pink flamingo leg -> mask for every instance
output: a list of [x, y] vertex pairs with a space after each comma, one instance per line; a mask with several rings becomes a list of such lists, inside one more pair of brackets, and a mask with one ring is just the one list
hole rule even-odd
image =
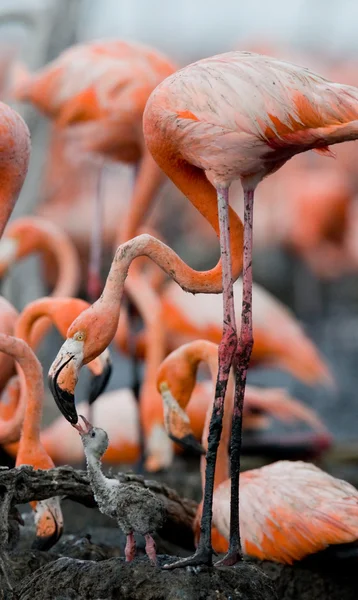
[[214, 479], [217, 451], [221, 436], [224, 407], [224, 401], [230, 370], [237, 348], [237, 336], [234, 305], [233, 284], [231, 261], [229, 217], [228, 211], [229, 203], [229, 193], [228, 188], [217, 188], [220, 235], [220, 245], [222, 265], [223, 295], [223, 336], [219, 346], [218, 357], [218, 374], [216, 383], [214, 404], [210, 423], [206, 459], [205, 486], [204, 490], [203, 507], [199, 542], [195, 554], [191, 557], [166, 565], [165, 568], [171, 569], [179, 567], [203, 565], [212, 565], [212, 558], [213, 552], [211, 540], [212, 514], [212, 508], [214, 484]]
[[134, 533], [132, 532], [128, 534], [127, 535], [125, 550], [125, 555], [127, 563], [128, 562], [132, 561], [135, 557], [136, 551], [136, 546], [135, 542]]
[[102, 196], [104, 164], [100, 167], [96, 189], [93, 200], [93, 219], [91, 237], [90, 255], [87, 290], [88, 296], [91, 303], [95, 302], [99, 297], [102, 291], [103, 287], [100, 275], [102, 259], [102, 244], [103, 222], [103, 198]]
[[240, 540], [239, 517], [239, 489], [240, 463], [242, 440], [242, 418], [247, 372], [250, 360], [253, 344], [252, 315], [252, 243], [253, 221], [253, 210], [254, 190], [244, 190], [244, 245], [243, 268], [243, 288], [241, 322], [240, 336], [234, 360], [235, 370], [235, 390], [230, 449], [231, 502], [230, 503], [230, 528], [229, 549], [227, 555], [215, 564], [230, 566], [236, 564], [242, 557]]
[[146, 553], [151, 561], [156, 567], [157, 563], [156, 546], [154, 540], [150, 534], [146, 534], [145, 537], [146, 544], [145, 547]]

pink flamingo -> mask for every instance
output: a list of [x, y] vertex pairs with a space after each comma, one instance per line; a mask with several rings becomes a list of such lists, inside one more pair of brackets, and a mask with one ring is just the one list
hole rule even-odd
[[[20, 74], [12, 89], [16, 99], [31, 102], [54, 122], [58, 132], [66, 130], [65, 139], [75, 141], [80, 152], [97, 154], [102, 163], [109, 158], [138, 166], [130, 209], [121, 228], [120, 237], [125, 240], [135, 235], [136, 230], [154, 195], [163, 181], [163, 174], [153, 160], [145, 145], [141, 126], [143, 111], [149, 95], [156, 85], [175, 70], [175, 66], [165, 57], [154, 49], [139, 44], [116, 40], [104, 40], [71, 46], [61, 53], [59, 57], [35, 74]], [[97, 298], [103, 288], [99, 279], [99, 228], [102, 215], [101, 206], [101, 172], [99, 178], [93, 226], [98, 228], [94, 235], [95, 247], [90, 261], [89, 284], [89, 293]]]
[[[252, 238], [254, 190], [263, 178], [277, 170], [296, 154], [312, 149], [327, 153], [328, 145], [358, 138], [358, 90], [352, 87], [331, 83], [307, 70], [292, 64], [247, 52], [232, 52], [200, 61], [181, 70], [163, 81], [150, 96], [144, 115], [144, 131], [147, 144], [154, 158], [166, 173], [182, 190], [189, 186], [194, 193], [193, 181], [205, 178], [208, 194], [216, 190], [221, 230], [220, 244], [223, 270], [224, 322], [223, 338], [219, 352], [219, 371], [208, 446], [206, 480], [201, 536], [197, 551], [194, 556], [174, 564], [170, 567], [212, 563], [212, 550], [210, 541], [213, 482], [216, 452], [221, 430], [224, 397], [230, 365], [234, 363], [236, 368], [236, 393], [232, 424], [231, 445], [231, 493], [230, 540], [229, 551], [222, 564], [233, 565], [240, 559], [239, 512], [239, 483], [241, 438], [243, 403], [247, 371], [253, 343], [252, 330]], [[236, 332], [228, 221], [229, 187], [235, 179], [240, 179], [244, 190], [244, 246], [242, 312], [240, 336]]]
[[[20, 385], [25, 401], [26, 408], [16, 460], [16, 467], [25, 464], [31, 465], [36, 469], [46, 469], [51, 468], [55, 465], [40, 442], [40, 431], [43, 401], [45, 393], [43, 384], [42, 367], [29, 346], [23, 340], [0, 333], [0, 351], [5, 352], [15, 360], [19, 368]], [[54, 544], [62, 535], [63, 521], [59, 498], [55, 497], [44, 501], [30, 502], [35, 514], [35, 519], [37, 534], [36, 546], [40, 549], [46, 549]]]

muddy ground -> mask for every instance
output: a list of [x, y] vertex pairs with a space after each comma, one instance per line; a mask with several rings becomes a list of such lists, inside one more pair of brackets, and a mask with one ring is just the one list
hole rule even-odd
[[[138, 558], [131, 564], [126, 564], [123, 558], [125, 539], [112, 519], [104, 516], [95, 508], [89, 508], [68, 500], [63, 500], [65, 528], [63, 538], [48, 552], [40, 552], [31, 548], [35, 532], [31, 514], [26, 506], [19, 506], [25, 523], [21, 529], [19, 542], [7, 559], [6, 568], [13, 590], [9, 590], [3, 585], [1, 599], [12, 600], [100, 600], [114, 599], [127, 600], [217, 600], [225, 599], [260, 600], [352, 600], [358, 599], [357, 554], [354, 548], [351, 554], [324, 553], [292, 567], [266, 562], [246, 560], [234, 568], [204, 568], [199, 571], [190, 569], [170, 571], [162, 570], [163, 565], [174, 560], [172, 556], [189, 556], [193, 548], [183, 548], [160, 537], [156, 539], [159, 556], [159, 567], [153, 567], [144, 555], [144, 546], [142, 536], [137, 536]], [[193, 487], [199, 489], [194, 473], [189, 478]]]

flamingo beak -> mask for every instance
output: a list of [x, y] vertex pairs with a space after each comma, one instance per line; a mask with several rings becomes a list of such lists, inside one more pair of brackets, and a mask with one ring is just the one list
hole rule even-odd
[[88, 397], [88, 402], [90, 405], [94, 403], [97, 398], [103, 393], [106, 388], [112, 372], [112, 363], [109, 351], [107, 348], [101, 355], [86, 365], [91, 370], [93, 377], [92, 376]]
[[75, 424], [73, 424], [73, 426], [80, 434], [82, 436], [90, 434], [93, 428], [92, 424], [82, 415], [79, 415], [82, 420], [84, 424], [84, 426], [82, 426], [79, 421]]
[[159, 387], [163, 402], [164, 418], [164, 423], [168, 436], [175, 442], [185, 449], [193, 451], [198, 454], [204, 454], [206, 453], [203, 447], [195, 437], [191, 429], [189, 417], [181, 407], [171, 393], [167, 384], [164, 381]]
[[78, 423], [78, 417], [75, 405], [75, 399], [74, 392], [78, 379], [80, 366], [82, 365], [82, 361], [72, 352], [66, 346], [67, 342], [65, 342], [52, 365], [49, 371], [48, 381], [50, 390], [59, 409], [65, 418], [72, 424]]
[[58, 497], [55, 497], [35, 503], [35, 508], [36, 538], [31, 546], [34, 549], [45, 551], [49, 550], [60, 538], [63, 532], [63, 518], [60, 504], [60, 500]]

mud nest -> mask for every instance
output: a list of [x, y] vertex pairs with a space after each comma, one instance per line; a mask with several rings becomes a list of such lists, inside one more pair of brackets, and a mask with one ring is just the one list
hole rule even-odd
[[[205, 600], [237, 599], [250, 600], [356, 600], [358, 596], [358, 582], [356, 576], [357, 553], [355, 548], [342, 559], [339, 553], [324, 553], [292, 567], [272, 563], [245, 560], [234, 568], [208, 568], [165, 571], [161, 567], [175, 556], [186, 556], [194, 550], [191, 525], [196, 511], [196, 503], [180, 497], [177, 492], [163, 484], [134, 475], [118, 473], [117, 477], [125, 483], [135, 481], [160, 495], [167, 509], [167, 521], [156, 540], [159, 556], [159, 566], [154, 568], [143, 554], [144, 548], [143, 539], [137, 538], [138, 556], [130, 565], [122, 558], [125, 539], [113, 521], [100, 514], [95, 508], [95, 502], [85, 473], [68, 467], [36, 472], [29, 467], [0, 471], [0, 528], [2, 581], [0, 599], [9, 600], [63, 600], [72, 599], [105, 600], [109, 599], [134, 600]], [[26, 525], [19, 536], [16, 511], [16, 504], [48, 498], [55, 495], [71, 498], [63, 503], [67, 531], [61, 540], [48, 552], [30, 550], [34, 533], [33, 526]]]

